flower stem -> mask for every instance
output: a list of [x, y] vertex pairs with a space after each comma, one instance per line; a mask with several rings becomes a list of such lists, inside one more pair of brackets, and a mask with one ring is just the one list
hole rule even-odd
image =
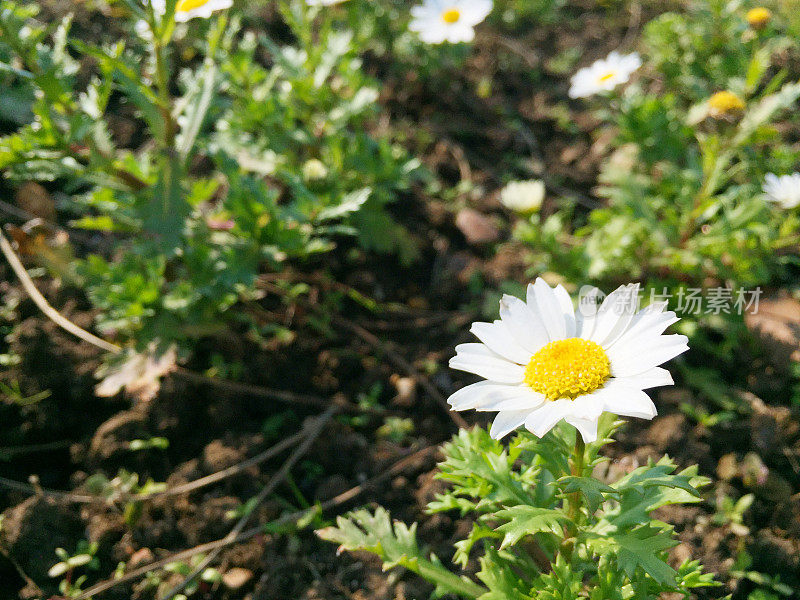
[[[570, 465], [571, 469], [571, 475], [574, 477], [582, 477], [585, 466], [585, 443], [580, 432], [576, 431], [576, 436], [574, 449]], [[580, 517], [580, 511], [582, 503], [581, 492], [574, 492], [568, 496], [568, 516], [570, 523], [570, 528], [576, 531]], [[575, 537], [570, 537], [564, 540], [561, 552], [567, 562], [571, 561], [575, 543]]]

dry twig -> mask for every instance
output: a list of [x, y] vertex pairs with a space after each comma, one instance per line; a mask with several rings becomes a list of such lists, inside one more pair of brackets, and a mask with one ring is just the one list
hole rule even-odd
[[[232, 545], [246, 541], [264, 533], [264, 526], [258, 526], [240, 532], [235, 536], [228, 535], [224, 538], [203, 544], [175, 553], [131, 571], [120, 577], [101, 582], [84, 591], [76, 600], [87, 600], [116, 586], [136, 580], [153, 571], [164, 568], [168, 564], [186, 560], [203, 553], [219, 550]], [[319, 504], [318, 507], [299, 511], [285, 515], [269, 524], [279, 526], [297, 521], [309, 515], [309, 512], [317, 510], [326, 511], [346, 503], [372, 487], [400, 473], [409, 465], [438, 451], [438, 445], [430, 445], [423, 448], [410, 455], [399, 460], [390, 467], [369, 480]]]
[[10, 243], [0, 229], [0, 248], [27, 293], [40, 310], [51, 320], [63, 329], [81, 339], [107, 352], [119, 353], [123, 350], [118, 346], [102, 339], [72, 323], [52, 307], [36, 287]]

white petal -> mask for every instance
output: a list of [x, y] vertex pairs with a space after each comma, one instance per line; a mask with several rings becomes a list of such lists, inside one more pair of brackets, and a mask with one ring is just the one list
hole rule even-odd
[[605, 299], [598, 312], [598, 316], [593, 333], [589, 339], [605, 347], [611, 343], [624, 332], [638, 310], [639, 284], [630, 284], [619, 288], [613, 292]]
[[599, 418], [603, 411], [602, 402], [595, 396], [604, 389], [601, 389], [589, 394], [578, 397], [571, 401], [571, 414], [578, 418], [585, 418], [594, 419]]
[[566, 422], [574, 426], [578, 431], [582, 437], [585, 443], [592, 443], [596, 441], [598, 436], [598, 418], [590, 419], [585, 419], [572, 416], [565, 417]]
[[603, 394], [598, 396], [602, 399], [603, 410], [619, 415], [647, 419], [651, 419], [657, 414], [657, 410], [654, 404], [647, 394], [641, 390], [623, 385], [608, 385], [604, 390]]
[[590, 339], [595, 327], [600, 306], [597, 299], [602, 296], [602, 292], [596, 287], [585, 286], [581, 289], [578, 300], [578, 307], [575, 313], [576, 317], [576, 336], [585, 339]]
[[577, 333], [577, 325], [574, 307], [569, 294], [563, 286], [559, 284], [554, 288], [554, 294], [561, 308], [562, 314], [564, 318], [566, 329], [566, 337], [571, 338], [575, 337]]
[[521, 383], [524, 378], [524, 367], [513, 363], [496, 354], [483, 344], [473, 343], [469, 344], [462, 344], [456, 347], [456, 356], [450, 359], [449, 366], [454, 369], [470, 372], [490, 380], [501, 383]]
[[659, 367], [655, 367], [640, 374], [631, 376], [615, 378], [609, 381], [609, 384], [613, 382], [626, 386], [642, 390], [675, 384], [669, 371]]
[[544, 405], [530, 413], [525, 420], [525, 427], [531, 432], [541, 438], [554, 427], [558, 422], [571, 413], [571, 405], [572, 401], [567, 399], [549, 401], [544, 403]]
[[659, 302], [657, 306], [650, 305], [636, 314], [629, 324], [626, 331], [610, 344], [605, 345], [606, 351], [616, 346], [622, 347], [640, 343], [655, 342], [667, 328], [679, 320], [673, 311], [662, 312], [663, 304]]
[[626, 345], [624, 349], [620, 346], [613, 348], [607, 352], [611, 363], [611, 369], [613, 377], [624, 377], [641, 374], [671, 359], [688, 350], [687, 340], [686, 336], [680, 335], [659, 336], [650, 346]]
[[511, 295], [504, 295], [500, 304], [500, 317], [512, 335], [518, 343], [533, 355], [546, 344], [551, 341], [541, 317], [522, 300]]
[[513, 337], [508, 329], [502, 321], [496, 321], [492, 323], [477, 322], [472, 325], [470, 331], [488, 347], [497, 354], [513, 362], [520, 364], [527, 364], [530, 360], [532, 354], [520, 345]]
[[[528, 307], [537, 311], [547, 331], [550, 340], [560, 340], [568, 337], [567, 332], [566, 315], [553, 289], [541, 278], [537, 278], [534, 284], [528, 285], [527, 296]], [[574, 322], [574, 312], [572, 318]]]
[[524, 424], [529, 411], [523, 410], [521, 411], [505, 411], [498, 413], [493, 422], [490, 431], [490, 436], [495, 439], [500, 439], [506, 435]]
[[511, 385], [499, 384], [488, 381], [484, 381], [466, 386], [451, 395], [448, 401], [453, 410], [464, 410], [475, 409], [483, 411], [531, 410], [539, 406], [544, 400], [543, 396], [535, 392], [526, 385]]

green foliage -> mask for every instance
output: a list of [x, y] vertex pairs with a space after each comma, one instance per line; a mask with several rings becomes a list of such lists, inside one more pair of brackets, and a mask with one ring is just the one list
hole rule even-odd
[[[53, 182], [70, 195], [64, 209], [75, 216], [74, 226], [114, 236], [114, 249], [90, 255], [57, 274], [81, 282], [97, 309], [100, 330], [145, 348], [154, 340], [183, 342], [224, 329], [238, 300], [252, 295], [258, 275], [330, 250], [341, 240], [354, 237], [365, 250], [396, 254], [405, 264], [415, 259], [417, 250], [409, 234], [393, 220], [387, 209], [411, 184], [419, 164], [387, 136], [375, 135], [377, 85], [362, 72], [358, 45], [352, 34], [335, 26], [330, 13], [307, 7], [303, 0], [280, 2], [280, 14], [288, 28], [290, 45], [242, 29], [240, 20], [221, 14], [185, 29], [177, 29], [171, 15], [160, 15], [130, 0], [123, 3], [129, 17], [114, 24], [136, 34], [92, 42], [73, 36], [69, 17], [54, 28], [38, 21], [36, 6], [5, 0], [0, 3], [0, 73], [12, 87], [34, 97], [29, 120], [0, 140], [0, 170], [13, 179]], [[135, 142], [120, 138], [112, 123], [122, 106], [131, 113]], [[184, 63], [183, 56], [193, 54], [197, 57]]]
[[[799, 74], [775, 66], [798, 52], [797, 42], [775, 25], [757, 32], [748, 27], [742, 1], [696, 0], [685, 13], [665, 13], [647, 25], [643, 45], [645, 61], [641, 76], [616, 94], [597, 101], [598, 115], [614, 126], [613, 151], [602, 165], [597, 193], [606, 202], [585, 216], [559, 212], [545, 219], [535, 215], [517, 228], [517, 237], [535, 249], [535, 270], [556, 270], [574, 281], [584, 283], [587, 277], [598, 282], [639, 279], [658, 291], [689, 285], [699, 287], [723, 282], [733, 288], [761, 286], [787, 276], [791, 260], [783, 250], [796, 243], [799, 223], [796, 212], [769, 205], [760, 190], [766, 173], [791, 174], [800, 155], [790, 139], [782, 134], [777, 122], [793, 118], [789, 110], [800, 96]], [[744, 101], [745, 111], [716, 117], [709, 110], [708, 98], [716, 91], [731, 90]]]
[[99, 562], [95, 555], [98, 549], [98, 544], [94, 542], [90, 543], [82, 539], [77, 545], [75, 552], [71, 554], [62, 548], [56, 548], [56, 554], [60, 560], [49, 569], [48, 574], [51, 578], [62, 578], [59, 584], [59, 590], [66, 598], [78, 597], [82, 591], [82, 587], [88, 578], [85, 574], [72, 578], [76, 570], [83, 569], [98, 570]]
[[439, 476], [452, 485], [427, 507], [432, 512], [456, 510], [474, 520], [469, 536], [455, 543], [454, 563], [465, 569], [476, 556], [481, 568], [476, 574], [483, 587], [469, 579], [472, 588], [464, 588], [444, 576], [445, 572], [463, 583], [466, 578], [446, 569], [437, 558], [425, 559], [416, 539], [416, 527], [392, 521], [386, 511], [379, 508], [374, 514], [362, 509], [337, 520], [337, 526], [319, 531], [322, 538], [339, 543], [343, 549], [370, 551], [380, 556], [386, 569], [402, 565], [438, 585], [438, 589], [481, 600], [542, 598], [572, 600], [578, 597], [596, 599], [658, 598], [662, 593], [675, 592], [688, 596], [693, 588], [715, 585], [709, 575], [703, 574], [698, 562], [686, 562], [675, 571], [667, 562], [667, 551], [677, 543], [671, 526], [653, 518], [651, 512], [663, 506], [701, 501], [698, 489], [708, 484], [708, 479], [698, 476], [696, 466], [676, 473], [676, 465], [667, 457], [637, 468], [614, 481], [600, 481], [591, 474], [607, 460], [597, 454], [618, 424], [606, 420], [602, 440], [585, 448], [583, 471], [576, 471], [575, 460], [568, 462], [574, 432], [561, 425], [541, 439], [526, 432], [517, 433], [506, 449], [483, 429], [463, 430], [444, 447], [445, 460], [439, 465]]

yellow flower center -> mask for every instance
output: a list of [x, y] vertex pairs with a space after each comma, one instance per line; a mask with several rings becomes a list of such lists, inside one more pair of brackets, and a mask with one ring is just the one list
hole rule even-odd
[[708, 101], [712, 114], [721, 115], [738, 112], [744, 110], [745, 106], [744, 102], [735, 94], [726, 90], [717, 92], [710, 97]]
[[616, 74], [616, 73], [612, 71], [605, 74], [599, 78], [600, 83], [601, 82], [605, 82], [613, 78]]
[[525, 370], [524, 382], [534, 390], [542, 394], [549, 400], [555, 400], [565, 398], [573, 399], [592, 392], [600, 388], [610, 376], [610, 362], [607, 355], [601, 346], [591, 341], [578, 338], [570, 338], [551, 342], [543, 347], [532, 357]]
[[746, 18], [750, 26], [757, 28], [765, 25], [771, 19], [772, 15], [771, 11], [764, 7], [756, 7], [747, 12]]
[[179, 0], [176, 5], [176, 13], [184, 12], [188, 12], [195, 9], [203, 6], [211, 0]]
[[442, 18], [446, 24], [453, 24], [459, 21], [461, 17], [461, 13], [458, 9], [454, 8], [450, 8], [442, 13]]

